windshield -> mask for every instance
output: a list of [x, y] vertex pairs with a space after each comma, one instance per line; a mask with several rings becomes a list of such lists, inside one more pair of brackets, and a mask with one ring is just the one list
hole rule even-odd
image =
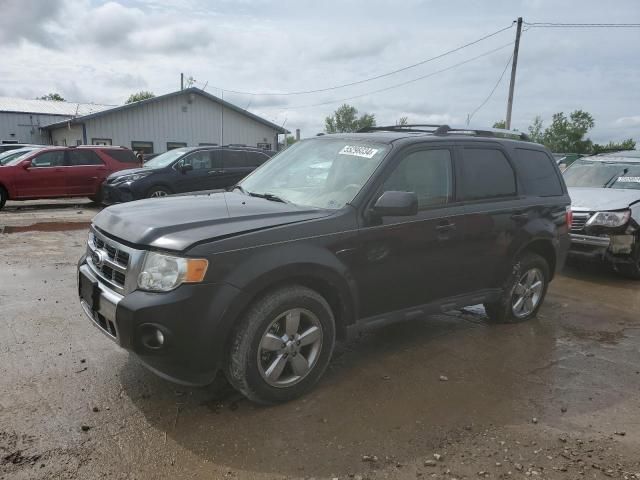
[[178, 149], [173, 149], [157, 156], [150, 160], [144, 163], [144, 168], [161, 168], [166, 167], [185, 154], [192, 150], [191, 148], [176, 148]]
[[240, 183], [246, 193], [253, 194], [274, 196], [288, 203], [326, 209], [340, 209], [352, 200], [364, 185], [389, 151], [389, 147], [385, 145], [344, 139], [325, 139], [306, 140], [295, 144], [273, 158]]
[[13, 150], [5, 152], [0, 155], [0, 166], [7, 166], [14, 165], [18, 163], [23, 159], [38, 149], [34, 148], [20, 148], [22, 149]]
[[636, 162], [613, 161], [609, 162], [597, 161], [592, 161], [581, 159], [573, 163], [564, 173], [564, 178], [568, 187], [590, 187], [605, 188], [628, 189], [636, 189], [640, 190], [640, 163]]

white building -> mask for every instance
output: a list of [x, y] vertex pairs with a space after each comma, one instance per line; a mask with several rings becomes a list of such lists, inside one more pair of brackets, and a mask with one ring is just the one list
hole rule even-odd
[[42, 127], [50, 124], [97, 112], [114, 106], [108, 105], [86, 104], [56, 101], [23, 99], [4, 97], [0, 97], [0, 143], [19, 143], [50, 144], [49, 132]]
[[58, 145], [101, 144], [126, 146], [134, 150], [149, 153], [161, 153], [173, 148], [211, 144], [225, 145], [238, 144], [268, 149], [277, 149], [277, 135], [287, 133], [286, 129], [197, 88], [189, 88], [149, 99], [63, 120], [44, 126], [51, 144]]

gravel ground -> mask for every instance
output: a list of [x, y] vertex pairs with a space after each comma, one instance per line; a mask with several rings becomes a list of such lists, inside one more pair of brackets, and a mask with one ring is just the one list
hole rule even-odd
[[338, 348], [328, 372], [315, 390], [295, 402], [271, 408], [256, 407], [233, 392], [222, 379], [208, 388], [190, 389], [159, 380], [87, 322], [76, 299], [75, 265], [84, 248], [87, 223], [95, 212], [95, 205], [70, 202], [9, 204], [0, 216], [0, 266], [0, 479], [38, 479], [325, 478], [398, 479], [433, 478], [615, 478], [640, 479], [640, 285], [597, 268], [568, 269], [554, 281], [538, 319], [518, 325], [487, 325], [481, 308], [428, 317], [367, 332]]

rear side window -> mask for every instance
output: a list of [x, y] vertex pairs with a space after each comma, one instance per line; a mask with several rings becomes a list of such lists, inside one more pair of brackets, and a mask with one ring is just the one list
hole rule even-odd
[[487, 148], [480, 149], [472, 148], [463, 148], [461, 167], [462, 176], [460, 189], [462, 200], [473, 200], [492, 199], [516, 195], [516, 184], [514, 171], [506, 157], [500, 150]]
[[224, 168], [233, 168], [244, 167], [248, 166], [247, 161], [246, 155], [244, 151], [236, 150], [223, 150]]
[[101, 151], [118, 162], [125, 163], [138, 164], [139, 162], [134, 153], [130, 150], [120, 149], [122, 150], [114, 149], [110, 149], [106, 150]]
[[517, 148], [515, 158], [516, 167], [519, 173], [520, 180], [527, 194], [539, 196], [558, 196], [564, 194], [561, 182], [551, 159], [544, 152], [536, 150]]
[[247, 164], [246, 166], [251, 167], [257, 167], [263, 164], [270, 157], [260, 152], [246, 152], [246, 156]]
[[68, 153], [71, 166], [94, 165], [102, 165], [103, 163], [101, 159], [94, 152], [90, 150], [70, 150]]

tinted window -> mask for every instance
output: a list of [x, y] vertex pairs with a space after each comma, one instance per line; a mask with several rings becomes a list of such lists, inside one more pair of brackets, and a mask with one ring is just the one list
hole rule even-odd
[[248, 163], [244, 151], [236, 150], [223, 150], [223, 162], [225, 168], [230, 168], [247, 167]]
[[519, 173], [519, 177], [525, 189], [526, 193], [539, 196], [549, 196], [562, 195], [563, 191], [561, 183], [551, 158], [541, 151], [517, 148], [516, 151], [515, 161], [516, 167]]
[[247, 166], [250, 167], [257, 167], [261, 165], [267, 160], [269, 159], [269, 157], [260, 152], [246, 152]]
[[97, 155], [93, 151], [87, 150], [70, 150], [69, 153], [70, 166], [92, 165], [102, 165], [103, 163]]
[[142, 152], [145, 154], [150, 154], [154, 153], [153, 148], [153, 142], [141, 141], [132, 141], [131, 143], [132, 147], [130, 148], [136, 152]]
[[126, 163], [130, 163], [139, 164], [139, 161], [131, 150], [125, 150], [110, 149], [106, 150], [102, 150], [102, 152], [119, 162]]
[[215, 150], [211, 150], [209, 151], [212, 163], [212, 168], [222, 168], [223, 166], [223, 155], [222, 150], [216, 149]]
[[398, 191], [413, 192], [417, 195], [420, 208], [424, 208], [448, 203], [452, 196], [452, 174], [451, 155], [449, 150], [426, 150], [409, 153], [394, 170], [385, 182], [382, 191]]
[[464, 148], [461, 166], [462, 176], [460, 189], [462, 198], [468, 200], [489, 199], [515, 195], [516, 187], [514, 171], [503, 153], [496, 149], [478, 149]]
[[64, 150], [56, 151], [47, 152], [43, 153], [32, 159], [31, 164], [32, 167], [53, 167], [64, 166]]

